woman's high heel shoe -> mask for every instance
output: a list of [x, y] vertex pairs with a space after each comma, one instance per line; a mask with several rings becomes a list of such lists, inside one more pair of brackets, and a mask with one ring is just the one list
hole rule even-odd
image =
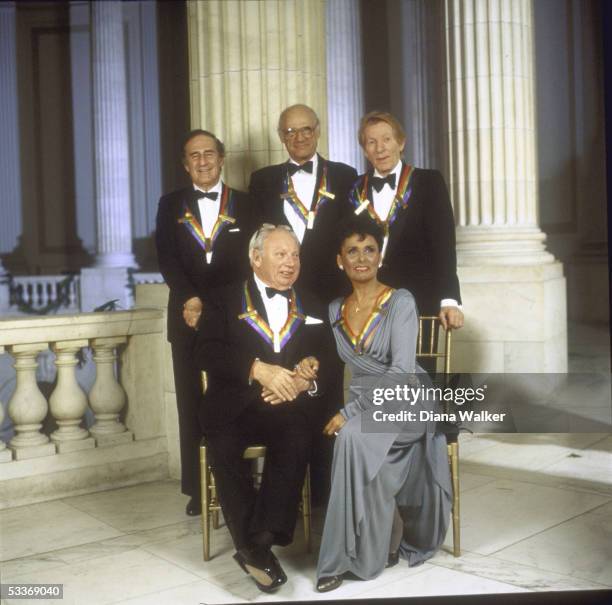
[[322, 577], [317, 581], [316, 590], [319, 592], [326, 592], [334, 590], [340, 587], [343, 582], [343, 577], [338, 575], [334, 576]]
[[389, 553], [387, 562], [385, 566], [385, 568], [389, 568], [394, 566], [398, 564], [399, 562], [399, 549], [398, 551], [392, 552]]

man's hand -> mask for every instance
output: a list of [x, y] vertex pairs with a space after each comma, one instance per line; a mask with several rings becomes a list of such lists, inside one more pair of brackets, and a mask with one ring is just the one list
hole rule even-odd
[[296, 366], [295, 369], [298, 375], [305, 380], [308, 381], [316, 380], [318, 372], [319, 366], [319, 362], [314, 356], [304, 357]]
[[183, 304], [183, 318], [187, 326], [191, 328], [196, 328], [203, 310], [203, 304], [200, 298], [196, 296], [189, 299]]
[[[268, 403], [272, 405], [276, 405], [281, 403], [285, 403], [287, 400], [280, 397], [275, 394], [269, 389], [264, 387], [262, 390], [262, 399]], [[302, 377], [296, 374], [293, 378], [294, 385], [298, 389], [299, 393], [306, 391], [312, 388], [312, 384], [311, 381], [303, 379]]]
[[345, 418], [340, 413], [336, 413], [330, 420], [323, 429], [323, 433], [328, 436], [332, 436], [337, 433], [343, 427], [346, 422]]
[[445, 306], [440, 308], [439, 318], [445, 330], [460, 329], [464, 324], [464, 316], [462, 312], [458, 307], [450, 306]]
[[299, 392], [294, 380], [295, 373], [280, 366], [265, 363], [257, 359], [253, 365], [251, 370], [253, 379], [256, 380], [277, 399], [279, 399], [278, 403], [285, 401], [292, 401], [298, 396]]

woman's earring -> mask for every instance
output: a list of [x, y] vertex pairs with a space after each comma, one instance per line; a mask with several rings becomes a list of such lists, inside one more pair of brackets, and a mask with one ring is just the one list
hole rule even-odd
[[339, 269], [341, 270], [345, 270], [344, 269], [343, 265], [339, 265]]

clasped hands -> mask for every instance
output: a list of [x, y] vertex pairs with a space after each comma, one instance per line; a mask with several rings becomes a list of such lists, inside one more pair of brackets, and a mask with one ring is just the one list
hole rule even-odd
[[262, 387], [262, 399], [271, 405], [275, 405], [296, 399], [299, 394], [312, 388], [312, 382], [316, 380], [320, 362], [313, 355], [303, 359], [295, 366], [294, 370], [289, 370], [281, 366], [270, 364], [257, 360], [253, 364], [251, 371], [253, 379], [257, 381]]
[[203, 309], [203, 304], [201, 299], [197, 296], [189, 299], [183, 304], [183, 319], [188, 327], [196, 329]]

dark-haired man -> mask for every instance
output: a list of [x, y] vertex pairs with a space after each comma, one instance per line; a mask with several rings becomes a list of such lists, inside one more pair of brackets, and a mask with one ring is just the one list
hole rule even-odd
[[208, 297], [214, 296], [214, 289], [243, 277], [248, 270], [247, 253], [248, 241], [252, 227], [247, 196], [226, 186], [220, 177], [225, 155], [223, 143], [212, 133], [204, 130], [193, 130], [184, 138], [183, 153], [183, 164], [192, 181], [190, 186], [163, 196], [159, 203], [156, 227], [156, 243], [160, 270], [170, 289], [168, 308], [168, 339], [171, 344], [178, 411], [181, 458], [181, 491], [191, 497], [186, 509], [187, 515], [196, 515], [201, 513], [201, 500], [199, 476], [199, 444], [202, 434], [197, 414], [201, 395], [199, 371], [193, 361], [193, 350], [196, 326]]

